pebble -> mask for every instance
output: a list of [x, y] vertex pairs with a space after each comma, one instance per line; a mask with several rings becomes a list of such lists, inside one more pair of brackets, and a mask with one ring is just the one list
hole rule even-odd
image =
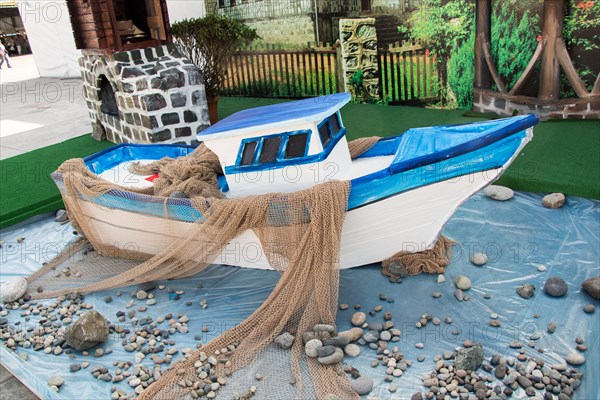
[[362, 376], [351, 382], [351, 386], [352, 388], [357, 394], [361, 395], [365, 395], [371, 392], [374, 384], [373, 379], [370, 378], [365, 376]]
[[543, 272], [546, 271], [546, 267], [543, 265], [539, 265], [537, 268], [537, 269], [539, 272]]
[[58, 375], [56, 375], [51, 377], [50, 377], [47, 382], [49, 386], [54, 386], [58, 388], [62, 386], [64, 384], [64, 380], [62, 376]]
[[318, 339], [313, 339], [309, 341], [308, 341], [305, 346], [305, 351], [308, 357], [315, 358], [319, 357], [318, 356], [317, 349], [323, 346], [322, 342]]
[[426, 357], [423, 355], [421, 354], [417, 356], [417, 360], [418, 362], [422, 362], [425, 361]]
[[473, 265], [477, 266], [481, 266], [485, 265], [488, 262], [488, 258], [486, 254], [482, 253], [476, 253], [472, 255], [470, 260]]
[[147, 298], [148, 297], [148, 293], [147, 292], [143, 290], [139, 290], [136, 294], [136, 298], [139, 300], [143, 300]]
[[462, 302], [464, 299], [464, 294], [462, 290], [461, 289], [457, 289], [454, 291], [454, 295], [456, 299], [460, 302]]
[[548, 324], [547, 331], [552, 334], [553, 333], [556, 331], [557, 326], [555, 322], [551, 322]]
[[344, 303], [340, 304], [339, 305], [339, 309], [342, 310], [347, 310], [349, 307], [349, 305]]
[[344, 354], [343, 350], [339, 348], [335, 348], [334, 353], [324, 357], [320, 357], [317, 359], [321, 364], [326, 365], [330, 365], [338, 363], [342, 361]]
[[582, 283], [582, 288], [586, 293], [592, 297], [597, 300], [600, 300], [600, 276], [595, 276], [597, 277], [590, 278], [586, 280]]
[[440, 298], [442, 295], [442, 293], [438, 291], [435, 291], [432, 293], [432, 297], [435, 298]]
[[105, 303], [109, 303], [112, 302], [113, 299], [112, 296], [106, 296], [105, 298], [104, 296], [104, 301]]
[[358, 345], [352, 343], [350, 344], [349, 344], [344, 347], [344, 352], [347, 356], [352, 357], [358, 357], [356, 356], [360, 355], [361, 349]]
[[419, 342], [420, 343], [416, 343], [415, 346], [415, 347], [419, 349], [423, 349], [425, 347], [423, 343]]
[[519, 296], [525, 299], [528, 299], [532, 297], [535, 293], [535, 286], [534, 286], [530, 284], [526, 284], [521, 286], [517, 287], [516, 291]]
[[346, 331], [338, 332], [338, 336], [347, 338], [349, 342], [357, 341], [361, 338], [363, 334], [363, 330], [360, 328], [356, 327], [350, 329]]
[[566, 358], [567, 363], [574, 365], [581, 365], [585, 363], [585, 358], [582, 354], [573, 352], [569, 354]]
[[288, 332], [284, 332], [284, 333], [275, 338], [274, 343], [278, 345], [280, 347], [284, 349], [288, 349], [292, 347], [295, 337], [289, 333]]
[[542, 198], [542, 203], [544, 207], [552, 209], [556, 209], [561, 207], [564, 205], [565, 201], [565, 195], [561, 193], [552, 193], [547, 195]]
[[561, 297], [565, 295], [568, 291], [568, 287], [565, 281], [559, 277], [555, 276], [547, 279], [543, 287], [544, 292], [549, 295], [555, 297]]
[[60, 209], [56, 212], [55, 217], [55, 221], [62, 224], [63, 223], [67, 222], [69, 219], [68, 213], [64, 209]]
[[505, 201], [511, 199], [514, 195], [514, 191], [511, 189], [503, 186], [495, 185], [490, 185], [484, 189], [484, 195], [492, 199], [500, 201]]
[[590, 314], [595, 312], [596, 308], [597, 307], [593, 304], [586, 304], [585, 306], [584, 304], [583, 311], [586, 313]]
[[27, 280], [23, 277], [16, 277], [8, 280], [0, 286], [0, 302], [5, 303], [9, 303], [14, 302], [20, 299], [26, 293], [27, 289]]
[[366, 320], [366, 314], [363, 312], [356, 312], [352, 317], [351, 321], [354, 326], [361, 326]]
[[442, 283], [446, 282], [446, 279], [444, 275], [443, 274], [439, 274], [437, 278], [437, 283]]
[[336, 347], [334, 346], [329, 345], [325, 345], [321, 347], [318, 347], [316, 350], [318, 357], [326, 357], [333, 354], [336, 350]]
[[70, 372], [79, 372], [77, 371], [81, 370], [81, 365], [79, 364], [71, 364], [70, 367]]

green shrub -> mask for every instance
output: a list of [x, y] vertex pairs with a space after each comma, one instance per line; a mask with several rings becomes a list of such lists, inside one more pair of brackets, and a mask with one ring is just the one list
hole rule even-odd
[[172, 24], [171, 29], [173, 35], [182, 50], [189, 59], [200, 68], [203, 74], [207, 97], [213, 97], [217, 96], [226, 78], [227, 66], [232, 55], [239, 46], [247, 44], [258, 38], [255, 30], [249, 27], [242, 22], [225, 16], [211, 15], [203, 18], [186, 19]]

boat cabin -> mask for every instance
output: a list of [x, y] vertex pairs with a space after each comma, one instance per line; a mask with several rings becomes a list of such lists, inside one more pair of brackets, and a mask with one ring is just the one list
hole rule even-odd
[[352, 163], [346, 139], [346, 131], [338, 110], [351, 99], [350, 93], [339, 93], [332, 95], [244, 110], [228, 117], [211, 127], [204, 130], [197, 135], [199, 141], [203, 141], [220, 159], [229, 189], [228, 197], [236, 197], [273, 192], [292, 192], [308, 188], [320, 183], [331, 180], [347, 180], [352, 167]]

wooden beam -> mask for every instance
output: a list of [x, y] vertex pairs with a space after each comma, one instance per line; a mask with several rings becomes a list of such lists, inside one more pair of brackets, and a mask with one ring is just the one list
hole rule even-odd
[[542, 53], [545, 44], [545, 40], [543, 38], [538, 44], [531, 59], [530, 60], [527, 66], [521, 75], [518, 80], [508, 94], [513, 96], [529, 78], [534, 70], [535, 63], [538, 61]]
[[600, 74], [598, 74], [596, 79], [595, 83], [591, 92], [592, 95], [600, 95]]
[[490, 73], [494, 81], [498, 88], [501, 93], [506, 93], [506, 89], [504, 84], [501, 79], [493, 61], [490, 50], [490, 46], [489, 42], [483, 41], [482, 37], [481, 41], [483, 48], [483, 52], [486, 63]]
[[111, 24], [114, 48], [115, 51], [122, 51], [122, 45], [120, 35], [117, 27], [116, 18], [115, 14], [112, 0], [107, 0], [108, 9], [111, 21]]
[[483, 43], [489, 42], [490, 38], [491, 4], [491, 0], [477, 0], [476, 7], [476, 32], [474, 65], [475, 71], [475, 77], [474, 84], [475, 88], [486, 89], [490, 89], [490, 72], [486, 65], [485, 57], [483, 53]]
[[543, 29], [542, 36], [547, 42], [543, 52], [541, 61], [540, 82], [538, 95], [539, 99], [552, 100], [560, 98], [560, 66], [556, 54], [556, 43], [558, 39], [562, 39], [564, 8], [564, 0], [545, 0], [543, 11]]
[[575, 91], [578, 97], [583, 98], [591, 96], [574, 67], [571, 59], [568, 53], [566, 46], [562, 38], [556, 41], [556, 53], [558, 60], [564, 71], [572, 87]]

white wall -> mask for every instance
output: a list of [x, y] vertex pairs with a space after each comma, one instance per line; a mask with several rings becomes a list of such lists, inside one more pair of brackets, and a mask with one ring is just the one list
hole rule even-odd
[[76, 49], [67, 6], [65, 0], [18, 0], [18, 7], [39, 73], [41, 77], [80, 77], [78, 59], [81, 55], [80, 51]]
[[176, 22], [183, 19], [187, 18], [191, 18], [204, 17], [206, 14], [205, 4], [204, 0], [167, 0], [167, 5], [169, 16], [170, 23]]

